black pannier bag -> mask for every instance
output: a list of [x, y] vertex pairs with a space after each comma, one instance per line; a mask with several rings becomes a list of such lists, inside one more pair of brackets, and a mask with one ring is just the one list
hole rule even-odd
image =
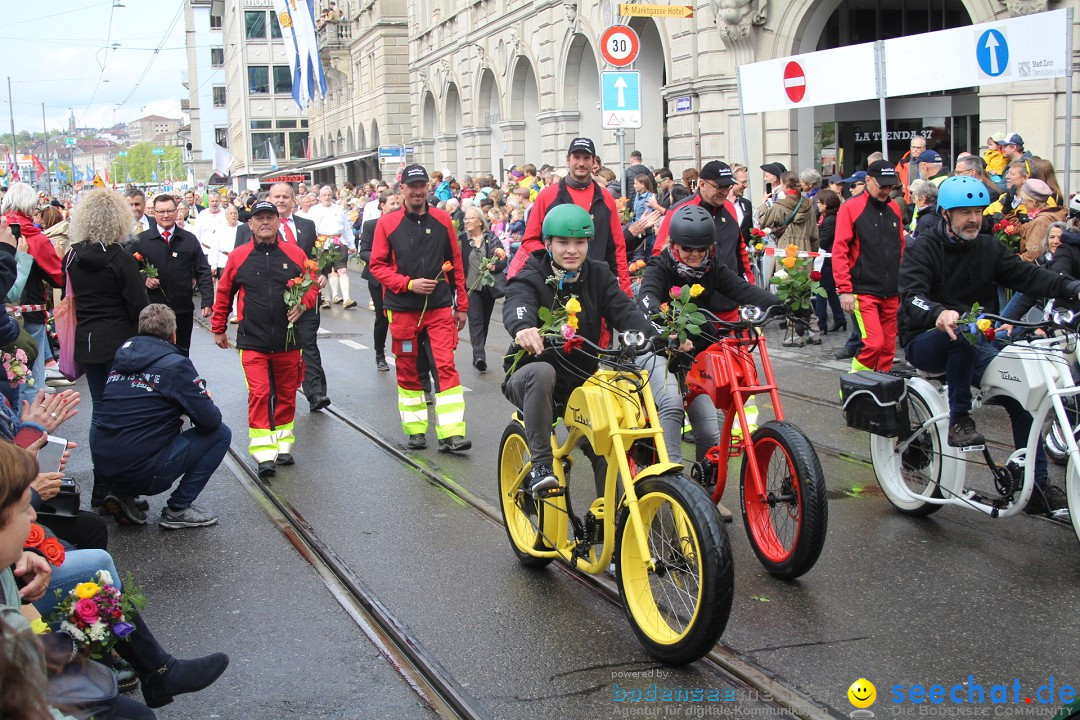
[[885, 373], [865, 371], [841, 375], [840, 383], [845, 419], [848, 427], [884, 437], [902, 437], [910, 432], [905, 378]]

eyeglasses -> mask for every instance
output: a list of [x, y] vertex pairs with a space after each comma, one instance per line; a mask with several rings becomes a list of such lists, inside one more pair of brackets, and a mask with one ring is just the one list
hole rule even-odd
[[678, 247], [680, 254], [704, 254], [708, 252], [710, 248], [691, 248], [678, 245]]
[[168, 209], [170, 210], [155, 208], [155, 213], [158, 215], [171, 215], [176, 213], [178, 211], [175, 209]]

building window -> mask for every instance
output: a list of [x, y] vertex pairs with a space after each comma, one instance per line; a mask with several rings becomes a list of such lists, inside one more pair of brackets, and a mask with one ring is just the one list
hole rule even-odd
[[276, 94], [290, 94], [292, 91], [292, 75], [288, 66], [273, 66], [273, 80], [274, 86], [272, 91]]
[[212, 86], [212, 92], [213, 106], [215, 107], [222, 108], [226, 106], [226, 90], [225, 86]]
[[297, 127], [297, 119], [280, 119], [276, 121], [276, 127], [280, 129], [293, 129]]
[[267, 94], [270, 92], [269, 81], [269, 66], [248, 66], [249, 94]]
[[283, 37], [281, 28], [278, 21], [276, 17], [272, 15], [271, 20], [269, 24], [270, 28], [270, 37], [273, 39], [280, 39]]
[[271, 133], [259, 132], [255, 133], [251, 133], [251, 152], [253, 160], [270, 160], [269, 148], [271, 145], [278, 160], [285, 159], [285, 133], [269, 132]]
[[300, 127], [303, 128], [308, 128], [308, 122], [310, 122], [306, 119], [301, 119], [300, 122]]
[[211, 60], [211, 65], [214, 67], [222, 67], [224, 64], [224, 48], [210, 48]]
[[266, 32], [267, 28], [266, 15], [266, 11], [247, 11], [244, 13], [245, 21], [245, 35], [246, 39], [266, 39], [267, 35]]
[[302, 159], [307, 157], [306, 151], [308, 139], [308, 132], [288, 132], [290, 152], [290, 157], [294, 159]]
[[216, 144], [224, 148], [228, 148], [229, 141], [228, 128], [219, 127], [214, 129], [215, 139]]
[[222, 29], [223, 23], [222, 16], [211, 13], [210, 18], [210, 29], [214, 30], [218, 30]]

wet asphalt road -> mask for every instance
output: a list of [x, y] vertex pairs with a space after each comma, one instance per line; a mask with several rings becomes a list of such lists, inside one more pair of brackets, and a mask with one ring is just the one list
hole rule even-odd
[[[950, 507], [922, 521], [900, 516], [881, 495], [869, 466], [821, 452], [830, 499], [829, 535], [818, 566], [798, 581], [783, 583], [766, 574], [750, 550], [738, 517], [728, 528], [736, 560], [736, 603], [723, 642], [741, 656], [842, 715], [852, 710], [845, 691], [860, 676], [878, 686], [877, 714], [915, 713], [922, 706], [894, 705], [892, 687], [960, 683], [970, 676], [985, 687], [1018, 679], [1026, 696], [1055, 675], [1057, 685], [1079, 682], [1080, 650], [1066, 639], [1075, 635], [1079, 545], [1070, 528], [1028, 516], [998, 521]], [[648, 689], [650, 684], [723, 689], [730, 686], [701, 666], [673, 670], [656, 665], [639, 645], [621, 611], [559, 571], [527, 572], [513, 559], [505, 532], [329, 414], [310, 414], [300, 397], [295, 467], [279, 473], [273, 490], [286, 498], [493, 717], [616, 717], [630, 706], [615, 701], [622, 689]], [[163, 710], [160, 717], [422, 717], [420, 706], [227, 470], [221, 469], [205, 494], [207, 504], [224, 513], [218, 528], [170, 534], [153, 527], [118, 530], [113, 547], [121, 567], [133, 569], [151, 594], [150, 619], [158, 619], [182, 655], [229, 647], [234, 666], [217, 686]], [[364, 307], [324, 311], [321, 349], [335, 408], [401, 443], [393, 373], [376, 373], [371, 342], [372, 313]], [[472, 450], [462, 458], [421, 450], [419, 458], [494, 505], [497, 446], [511, 409], [498, 389], [500, 357], [509, 339], [493, 320], [485, 376], [472, 369], [466, 331], [458, 350]], [[778, 330], [768, 333], [781, 386], [825, 400], [825, 404], [785, 399], [786, 414], [815, 442], [866, 457], [866, 435], [846, 429], [836, 399], [842, 364], [831, 359], [840, 339], [830, 334], [821, 348], [780, 349]], [[234, 448], [246, 449], [246, 393], [237, 355], [212, 346], [209, 333], [196, 331], [192, 355], [234, 432]], [[976, 416], [982, 430], [1002, 441], [1008, 432], [1004, 412], [991, 408]], [[717, 711], [765, 712], [764, 706], [739, 688], [734, 702], [711, 705]], [[737, 509], [736, 467], [723, 502]], [[688, 715], [693, 708], [667, 706], [668, 716]], [[73, 474], [85, 473], [89, 458], [73, 461]], [[353, 281], [365, 301], [366, 284]], [[154, 498], [153, 516], [165, 499]]]

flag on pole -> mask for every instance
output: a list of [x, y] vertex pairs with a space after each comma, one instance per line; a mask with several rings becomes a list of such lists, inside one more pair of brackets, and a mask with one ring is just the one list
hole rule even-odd
[[10, 177], [13, 182], [19, 182], [21, 179], [17, 163], [12, 158], [11, 154], [7, 153], [7, 164]]
[[277, 158], [272, 142], [268, 140], [267, 142], [268, 148], [268, 153], [270, 165], [271, 170], [278, 170], [278, 162]]
[[40, 160], [35, 154], [31, 154], [31, 158], [36, 172], [39, 177], [43, 177], [47, 174], [47, 170]]
[[87, 164], [86, 169], [84, 176], [89, 182], [95, 176], [95, 172], [91, 165]]
[[[157, 171], [152, 171], [151, 176], [151, 181], [156, 183], [158, 180], [158, 176], [156, 172]], [[95, 183], [96, 185], [97, 178], [95, 175]]]
[[236, 158], [225, 148], [215, 143], [214, 148], [214, 153], [212, 169], [212, 173], [217, 173], [223, 178], [229, 178], [231, 167]]
[[67, 184], [68, 180], [66, 171], [61, 170], [57, 169], [55, 173], [56, 178], [61, 185]]
[[326, 82], [318, 52], [318, 45], [315, 27], [313, 0], [273, 0], [278, 21], [281, 27], [287, 58], [290, 64], [293, 79], [292, 94], [299, 108], [304, 111], [317, 93], [323, 97], [326, 92]]
[[84, 181], [84, 174], [77, 166], [73, 166], [73, 177], [74, 181], [79, 182]]

